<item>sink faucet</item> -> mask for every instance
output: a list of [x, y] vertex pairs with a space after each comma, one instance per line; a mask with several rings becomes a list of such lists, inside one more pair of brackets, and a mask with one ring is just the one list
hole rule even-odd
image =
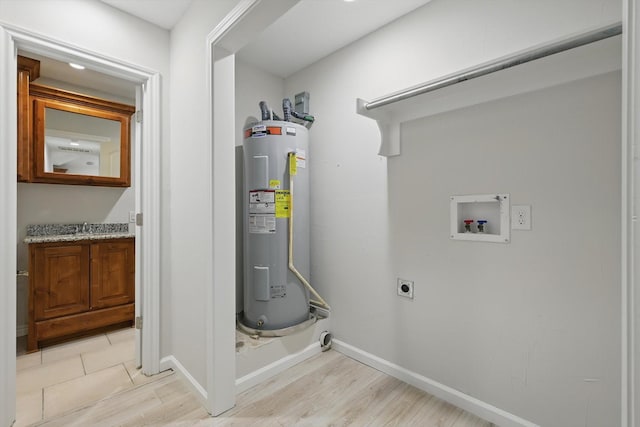
[[85, 234], [88, 232], [88, 226], [87, 222], [84, 222], [82, 226], [82, 233]]

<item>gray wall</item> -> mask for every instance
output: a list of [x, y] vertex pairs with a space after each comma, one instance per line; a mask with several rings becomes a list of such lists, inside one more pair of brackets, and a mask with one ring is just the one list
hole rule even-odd
[[[612, 74], [419, 120], [403, 125], [402, 156], [388, 159], [377, 156], [380, 135], [374, 121], [355, 114], [355, 98], [370, 99], [556, 38], [619, 19], [619, 4], [615, 1], [509, 2], [435, 1], [284, 80], [287, 93], [309, 90], [318, 120], [311, 131], [312, 276], [316, 287], [332, 306], [332, 325], [335, 338], [531, 421], [545, 426], [612, 425], [619, 423], [620, 385], [619, 255], [620, 237], [620, 77]], [[511, 244], [449, 241], [449, 195], [509, 192], [515, 204], [532, 204], [533, 230], [513, 232]], [[396, 277], [415, 280], [415, 298], [412, 302], [395, 296]]]
[[206, 320], [205, 304], [206, 286], [212, 286], [212, 278], [207, 267], [212, 263], [211, 226], [212, 213], [209, 199], [212, 193], [209, 165], [212, 160], [207, 154], [211, 143], [208, 138], [208, 128], [209, 124], [206, 85], [206, 38], [219, 22], [236, 4], [237, 0], [214, 1], [195, 0], [172, 31], [170, 44], [171, 66], [170, 115], [171, 143], [164, 161], [169, 162], [163, 170], [164, 191], [163, 200], [167, 207], [167, 227], [163, 229], [163, 247], [169, 260], [163, 272], [164, 281], [161, 297], [162, 356], [173, 355], [200, 385], [206, 386]]
[[[614, 73], [413, 122], [404, 126], [403, 155], [389, 160], [389, 224], [391, 268], [396, 275], [417, 280], [414, 301], [395, 301], [386, 318], [398, 333], [394, 334], [395, 347], [404, 351], [389, 355], [400, 365], [545, 426], [594, 425], [617, 425], [619, 416], [620, 388], [620, 271], [620, 189], [620, 73]], [[500, 192], [510, 192], [513, 204], [532, 204], [534, 222], [531, 232], [513, 231], [511, 245], [452, 241], [448, 238], [449, 195]]]

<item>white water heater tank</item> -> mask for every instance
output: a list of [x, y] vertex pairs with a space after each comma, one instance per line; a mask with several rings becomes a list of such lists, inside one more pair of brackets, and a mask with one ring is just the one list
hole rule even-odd
[[[289, 223], [292, 205], [294, 206], [293, 237], [293, 255], [296, 269], [305, 277], [309, 277], [310, 267], [309, 238], [309, 210], [308, 129], [293, 122], [273, 120], [263, 120], [244, 129], [243, 149], [244, 157], [244, 312], [242, 323], [250, 328], [269, 330], [281, 329], [296, 325], [309, 319], [309, 291], [289, 269]], [[294, 183], [293, 200], [289, 186], [291, 176]]]

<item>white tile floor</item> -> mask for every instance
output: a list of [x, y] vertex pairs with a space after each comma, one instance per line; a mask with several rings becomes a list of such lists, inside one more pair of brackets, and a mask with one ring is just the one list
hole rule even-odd
[[46, 348], [34, 353], [25, 354], [20, 349], [20, 339], [18, 346], [16, 385], [17, 402], [16, 427], [31, 425], [45, 419], [67, 413], [120, 392], [157, 379], [158, 376], [146, 377], [135, 366], [135, 329], [127, 328]]
[[[132, 327], [85, 338], [62, 344], [45, 348], [35, 353], [25, 354], [26, 341], [24, 337], [18, 339], [18, 347], [16, 385], [17, 402], [15, 427], [27, 426], [74, 412], [116, 394], [156, 380], [172, 373], [168, 371], [152, 377], [145, 376], [135, 365], [135, 331]], [[273, 338], [253, 338], [237, 330], [236, 335], [236, 352], [240, 354], [273, 342]]]

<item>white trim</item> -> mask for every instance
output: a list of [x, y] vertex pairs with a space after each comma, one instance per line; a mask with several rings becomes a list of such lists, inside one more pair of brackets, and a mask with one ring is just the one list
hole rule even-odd
[[[137, 238], [135, 242], [135, 301], [142, 302], [142, 245], [141, 238]], [[133, 120], [132, 126], [133, 142], [133, 154], [136, 160], [136, 166], [142, 163], [137, 159], [142, 159], [142, 124], [137, 120]], [[139, 214], [142, 210], [142, 193], [139, 185], [142, 181], [141, 167], [134, 168], [135, 202], [134, 212]], [[142, 329], [135, 328], [135, 364], [136, 368], [142, 368]], [[136, 117], [141, 110], [144, 99], [144, 89], [143, 85], [137, 85], [135, 89], [135, 97]], [[139, 303], [134, 306], [135, 310], [134, 315], [137, 318], [142, 316], [141, 304]], [[136, 224], [129, 224], [129, 229], [133, 228], [140, 237], [139, 231]]]
[[4, 205], [0, 212], [0, 282], [5, 285], [0, 286], [0, 394], [0, 425], [9, 426], [15, 421], [16, 397], [15, 389], [16, 373], [16, 342], [14, 334], [16, 330], [16, 265], [16, 240], [17, 218], [16, 210], [17, 204], [16, 161], [17, 145], [8, 143], [17, 140], [17, 128], [16, 79], [17, 61], [14, 41], [8, 32], [0, 24], [0, 113], [0, 152], [0, 199]]
[[637, 213], [635, 203], [635, 180], [639, 178], [639, 171], [635, 169], [634, 148], [639, 142], [640, 130], [640, 121], [637, 117], [640, 100], [640, 81], [638, 65], [640, 46], [637, 39], [640, 15], [634, 0], [623, 0], [623, 18], [622, 113], [621, 168], [621, 373], [621, 427], [636, 427], [640, 409], [640, 403], [636, 398], [640, 380], [637, 364], [640, 356], [640, 340], [638, 336], [640, 329], [636, 328], [636, 319], [640, 295], [636, 291], [635, 274], [637, 267], [634, 248], [639, 235], [636, 231], [637, 223], [632, 220]]
[[[207, 205], [211, 213], [211, 244], [212, 262], [208, 264], [208, 275], [212, 283], [206, 287], [206, 336], [205, 340], [207, 377], [206, 381], [205, 406], [208, 412], [216, 416], [235, 406], [235, 304], [229, 303], [235, 300], [235, 262], [229, 263], [227, 254], [235, 252], [235, 228], [227, 225], [235, 223], [235, 205], [227, 203], [216, 204], [214, 200], [231, 200], [235, 198], [234, 187], [227, 184], [235, 181], [235, 163], [228, 160], [234, 158], [235, 142], [235, 110], [234, 73], [235, 57], [228, 58], [217, 68], [217, 44], [260, 0], [242, 0], [207, 36], [205, 48], [206, 52], [205, 87], [210, 122], [208, 128], [209, 152], [205, 154], [210, 159], [208, 173], [211, 186]], [[216, 77], [214, 69], [223, 74], [224, 81]]]
[[270, 364], [252, 372], [240, 378], [235, 381], [236, 389], [236, 393], [240, 393], [271, 378], [284, 371], [322, 352], [320, 342], [316, 341], [300, 351], [284, 357]]
[[18, 325], [16, 328], [16, 337], [26, 336], [28, 333], [28, 325], [24, 324], [26, 325]]
[[91, 63], [93, 69], [104, 74], [135, 82], [142, 83], [151, 75], [156, 71], [147, 68], [127, 63], [111, 57], [95, 52], [87, 50], [76, 45], [59, 40], [34, 31], [18, 27], [0, 20], [0, 27], [3, 27], [12, 37], [15, 41], [19, 42], [19, 47], [24, 50], [66, 62], [73, 60], [77, 62], [84, 62]]
[[241, 0], [216, 26], [207, 36], [207, 48], [209, 48], [221, 41], [223, 37], [229, 33], [255, 6], [259, 4], [262, 0]]
[[411, 371], [339, 340], [333, 339], [332, 344], [333, 349], [347, 356], [407, 383], [465, 410], [502, 427], [538, 427], [538, 425], [507, 412], [466, 394], [433, 380]]
[[[211, 214], [211, 245], [212, 261], [209, 265], [208, 275], [211, 279], [211, 285], [207, 287], [207, 301], [214, 309], [206, 308], [207, 384], [209, 395], [207, 409], [213, 416], [221, 414], [235, 405], [234, 383], [235, 378], [235, 257], [228, 256], [235, 253], [235, 227], [228, 226], [235, 223], [235, 203], [215, 203], [216, 200], [235, 200], [235, 186], [227, 184], [235, 181], [235, 161], [228, 161], [235, 156], [235, 94], [234, 90], [235, 56], [231, 55], [219, 60], [214, 59], [215, 45], [207, 49], [211, 56], [207, 58], [207, 72], [207, 81], [210, 85], [207, 91], [211, 96], [215, 90], [216, 96], [209, 99], [210, 115], [212, 119], [209, 129], [210, 151], [208, 155], [211, 160], [209, 172], [211, 188], [208, 204]], [[230, 85], [220, 83], [231, 81]]]
[[207, 401], [207, 392], [178, 360], [173, 355], [161, 358], [159, 365], [160, 371], [165, 371], [172, 368], [176, 373], [184, 378], [203, 406], [205, 406]]
[[[208, 116], [210, 120], [208, 131], [209, 152], [203, 154], [211, 159], [207, 173], [210, 177], [211, 189], [207, 206], [210, 210], [212, 227], [208, 234], [211, 239], [212, 262], [208, 264], [207, 276], [212, 280], [206, 288], [205, 302], [207, 387], [208, 395], [206, 409], [215, 416], [235, 406], [235, 303], [235, 258], [229, 255], [235, 252], [235, 227], [228, 226], [235, 223], [235, 204], [226, 202], [235, 198], [235, 187], [227, 184], [235, 181], [235, 84], [235, 58], [233, 49], [240, 48], [243, 42], [248, 42], [250, 37], [259, 33], [299, 0], [272, 0], [265, 2], [258, 0], [240, 0], [236, 6], [207, 36], [206, 49], [205, 90], [207, 94]], [[223, 48], [222, 41], [230, 42]]]
[[161, 162], [160, 158], [161, 148], [161, 117], [160, 98], [161, 78], [158, 73], [150, 75], [144, 85], [143, 103], [142, 142], [142, 157], [138, 163], [141, 167], [141, 183], [135, 183], [140, 187], [141, 195], [141, 206], [140, 211], [143, 215], [143, 227], [137, 226], [140, 243], [141, 260], [142, 300], [143, 325], [142, 342], [142, 369], [145, 374], [152, 375], [159, 372], [160, 349], [160, 306], [161, 230], [160, 226], [161, 204]]

